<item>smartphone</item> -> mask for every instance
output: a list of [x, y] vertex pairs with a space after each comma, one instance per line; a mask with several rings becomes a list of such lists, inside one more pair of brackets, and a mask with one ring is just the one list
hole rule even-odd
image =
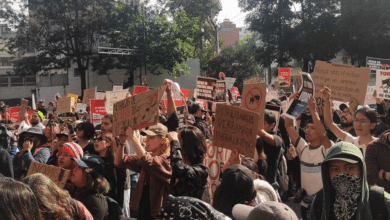
[[69, 133], [72, 134], [75, 132], [71, 124], [66, 125], [68, 126]]

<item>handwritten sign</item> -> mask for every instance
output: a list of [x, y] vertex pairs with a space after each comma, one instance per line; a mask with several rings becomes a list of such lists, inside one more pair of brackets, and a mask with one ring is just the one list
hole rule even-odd
[[211, 142], [207, 142], [207, 152], [206, 156], [204, 160], [204, 164], [209, 170], [209, 175], [207, 181], [207, 187], [209, 194], [209, 198], [206, 199], [209, 200], [210, 204], [212, 204], [214, 194], [221, 181], [220, 174], [221, 174], [221, 170], [226, 162], [227, 162], [230, 156], [231, 152], [231, 150], [225, 148], [214, 146]]
[[95, 127], [101, 124], [102, 122], [103, 117], [106, 115], [105, 105], [104, 100], [90, 100], [91, 121], [94, 126]]
[[278, 77], [279, 87], [290, 87], [291, 77], [291, 68], [279, 68], [279, 73]]
[[115, 102], [113, 110], [113, 133], [115, 136], [119, 135], [119, 130], [120, 126], [130, 127], [135, 130], [143, 128], [148, 127], [157, 123], [158, 119], [159, 93], [158, 89], [154, 89], [135, 96], [127, 98], [121, 101]]
[[77, 94], [73, 94], [69, 93], [68, 92], [67, 97], [73, 97], [74, 99], [73, 100], [72, 107], [76, 107], [77, 104], [78, 96]]
[[206, 100], [213, 101], [214, 97], [215, 89], [215, 84], [217, 83], [217, 79], [205, 77], [197, 77], [196, 92], [197, 92], [196, 95], [198, 99], [202, 99]]
[[74, 97], [65, 97], [67, 98], [62, 98], [58, 100], [57, 105], [57, 112], [60, 113], [65, 113], [72, 112], [72, 105], [74, 102]]
[[106, 101], [105, 105], [106, 109], [106, 112], [110, 114], [113, 114], [113, 107], [114, 103], [115, 103], [126, 98], [127, 92], [126, 90], [121, 90], [123, 91], [107, 91], [106, 94]]
[[216, 111], [214, 126], [215, 126], [213, 141], [214, 145], [232, 150], [233, 149], [237, 148], [241, 154], [251, 158], [254, 158], [257, 130], [258, 128], [259, 114], [245, 109], [239, 108], [232, 106], [221, 104], [217, 104]]
[[96, 99], [97, 87], [92, 88], [86, 89], [84, 91], [83, 101], [81, 102], [84, 104], [89, 104], [91, 99]]
[[36, 173], [40, 173], [44, 175], [50, 179], [55, 183], [61, 188], [64, 188], [65, 185], [70, 171], [62, 168], [60, 167], [49, 165], [32, 161], [29, 168], [27, 175], [28, 176], [32, 175]]
[[[360, 104], [364, 103], [365, 96], [370, 75], [370, 69], [365, 67], [358, 68], [351, 65], [339, 64], [335, 63], [331, 64], [321, 61], [316, 61], [316, 63], [312, 78], [317, 89], [320, 90], [325, 86], [326, 86], [332, 90], [331, 97], [333, 100], [347, 102], [351, 101], [351, 98], [355, 98]], [[315, 96], [322, 98], [322, 93], [317, 92]]]
[[98, 91], [96, 94], [96, 98], [94, 99], [99, 100], [103, 100], [104, 99], [106, 94], [104, 93], [106, 92]]
[[260, 117], [259, 125], [260, 127], [258, 128], [262, 129], [263, 127], [264, 116], [266, 99], [266, 90], [267, 84], [264, 82], [260, 83], [250, 84], [244, 84], [244, 86], [242, 94], [242, 99], [240, 107], [248, 110], [253, 111], [258, 113]]

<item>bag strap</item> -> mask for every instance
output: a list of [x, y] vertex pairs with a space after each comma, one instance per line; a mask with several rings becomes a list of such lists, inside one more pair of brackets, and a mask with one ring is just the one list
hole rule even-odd
[[373, 219], [380, 220], [387, 220], [388, 218], [388, 214], [385, 203], [384, 190], [384, 188], [383, 187], [375, 186], [371, 186], [370, 189], [369, 199], [370, 205], [370, 209], [373, 216]]

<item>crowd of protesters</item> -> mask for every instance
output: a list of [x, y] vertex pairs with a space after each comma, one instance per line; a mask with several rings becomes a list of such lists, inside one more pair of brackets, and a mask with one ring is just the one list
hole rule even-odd
[[[0, 219], [8, 220], [63, 219], [119, 219], [126, 216], [142, 220], [155, 219], [231, 219], [241, 220], [258, 219], [298, 219], [296, 213], [283, 202], [294, 196], [294, 201], [301, 206], [300, 214], [304, 220], [351, 219], [390, 219], [390, 162], [390, 129], [390, 111], [384, 100], [376, 99], [376, 105], [365, 106], [355, 100], [340, 105], [339, 109], [332, 107], [331, 90], [325, 87], [320, 89], [324, 100], [324, 115], [320, 117], [314, 97], [309, 100], [307, 110], [295, 120], [266, 113], [264, 117], [264, 127], [257, 132], [255, 158], [248, 158], [240, 154], [240, 147], [231, 151], [229, 158], [221, 169], [221, 183], [217, 186], [211, 204], [204, 199], [208, 186], [209, 169], [204, 163], [207, 152], [207, 144], [213, 141], [213, 120], [215, 112], [205, 110], [203, 103], [193, 99], [183, 100], [186, 105], [184, 125], [180, 126], [172, 93], [172, 80], [165, 80], [163, 84], [167, 97], [167, 107], [160, 103], [158, 124], [134, 131], [131, 127], [121, 127], [118, 137], [113, 135], [113, 115], [107, 113], [98, 127], [94, 127], [90, 120], [89, 110], [80, 117], [77, 113], [68, 113], [65, 121], [56, 111], [56, 102], [50, 102], [47, 108], [42, 100], [29, 121], [27, 116], [18, 124], [9, 121], [9, 107], [1, 103], [0, 182]], [[65, 185], [62, 189], [50, 179], [40, 173], [26, 176], [32, 162], [57, 166], [71, 171]], [[267, 104], [281, 105], [280, 99], [274, 99]], [[289, 101], [299, 98], [297, 94], [290, 94]], [[227, 95], [227, 105], [232, 104], [231, 96]], [[282, 173], [282, 165], [286, 166], [287, 174]]]

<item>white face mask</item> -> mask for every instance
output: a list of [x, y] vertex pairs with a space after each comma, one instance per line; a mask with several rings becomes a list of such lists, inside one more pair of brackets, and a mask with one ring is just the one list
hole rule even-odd
[[330, 179], [333, 187], [336, 191], [336, 197], [335, 202], [333, 207], [336, 219], [341, 220], [348, 220], [355, 216], [357, 210], [358, 204], [358, 199], [360, 198], [362, 191], [362, 179], [359, 175], [342, 173]]

